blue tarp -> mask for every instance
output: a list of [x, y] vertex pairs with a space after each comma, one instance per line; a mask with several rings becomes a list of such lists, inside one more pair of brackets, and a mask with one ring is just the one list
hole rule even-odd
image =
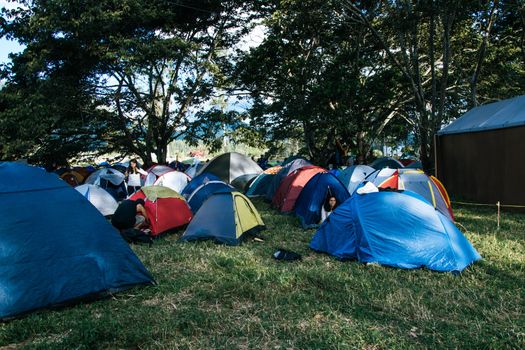
[[346, 201], [350, 196], [350, 195], [344, 185], [331, 173], [320, 173], [311, 178], [301, 192], [295, 204], [295, 213], [300, 219], [303, 228], [310, 228], [317, 227], [321, 218], [321, 209], [325, 202], [328, 195], [335, 196], [339, 205]]
[[181, 194], [183, 196], [187, 199], [195, 190], [196, 189], [204, 183], [210, 181], [222, 181], [219, 177], [211, 173], [205, 172], [193, 178], [186, 186], [182, 191]]
[[235, 189], [231, 186], [221, 181], [209, 181], [196, 189], [188, 198], [188, 203], [191, 209], [194, 214], [198, 211], [204, 202], [212, 195], [217, 192], [222, 192], [226, 193], [229, 192], [233, 192]]
[[58, 305], [82, 298], [92, 297], [109, 292], [113, 293], [135, 285], [153, 283], [153, 278], [120, 235], [85, 197], [54, 175], [29, 166], [12, 163], [0, 163], [0, 200], [3, 204], [0, 208], [0, 318], [7, 318], [37, 309]]
[[363, 195], [356, 194], [336, 209], [320, 227], [311, 241], [310, 247], [318, 251], [328, 253], [342, 259], [356, 259], [362, 262], [379, 264], [406, 269], [425, 267], [432, 270], [460, 272], [472, 263], [482, 258], [477, 251], [449, 219], [436, 210], [417, 194], [410, 192], [377, 192]]

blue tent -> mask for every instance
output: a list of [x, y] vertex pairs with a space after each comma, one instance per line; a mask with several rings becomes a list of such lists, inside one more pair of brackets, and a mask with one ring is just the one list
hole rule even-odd
[[204, 183], [210, 181], [222, 181], [219, 177], [211, 173], [205, 172], [193, 178], [186, 186], [183, 190], [182, 189], [181, 195], [187, 199], [195, 190], [196, 189]]
[[301, 159], [296, 159], [289, 163], [283, 166], [283, 167], [272, 179], [272, 181], [267, 188], [266, 195], [267, 200], [271, 201], [274, 195], [282, 180], [287, 176], [296, 170], [302, 167], [313, 165], [305, 159]]
[[355, 165], [346, 168], [340, 172], [337, 176], [340, 181], [345, 185], [351, 195], [353, 193], [360, 183], [362, 183], [368, 175], [376, 171], [375, 169], [366, 165]]
[[250, 197], [261, 196], [265, 195], [270, 185], [275, 174], [262, 173], [257, 176], [250, 184], [247, 191], [246, 190], [246, 195]]
[[188, 198], [188, 203], [193, 213], [195, 214], [206, 200], [212, 195], [217, 192], [231, 192], [235, 190], [233, 187], [227, 184], [222, 181], [210, 181], [201, 185], [196, 189], [193, 192]]
[[300, 219], [303, 228], [310, 228], [317, 227], [321, 218], [321, 209], [328, 195], [335, 196], [339, 205], [346, 201], [350, 196], [350, 195], [344, 185], [331, 173], [320, 173], [311, 178], [301, 192], [295, 204], [295, 213]]
[[38, 309], [60, 305], [84, 298], [90, 298], [120, 291], [138, 284], [152, 284], [153, 278], [120, 235], [85, 197], [53, 174], [25, 165], [4, 162], [0, 164], [0, 199], [3, 204], [0, 209], [0, 318], [5, 319]]
[[214, 240], [215, 242], [230, 245], [236, 245], [240, 244], [243, 238], [249, 235], [255, 235], [266, 227], [256, 209], [248, 198], [242, 194], [234, 191], [235, 192], [217, 192], [208, 198], [188, 226], [180, 241]]
[[403, 193], [395, 192], [379, 192], [361, 195], [356, 194], [336, 209], [320, 227], [311, 241], [310, 247], [315, 250], [328, 253], [342, 259], [356, 259], [362, 262], [379, 264], [406, 269], [424, 267], [433, 270], [459, 272], [481, 257], [471, 244], [446, 216], [437, 211], [420, 196], [408, 191]]

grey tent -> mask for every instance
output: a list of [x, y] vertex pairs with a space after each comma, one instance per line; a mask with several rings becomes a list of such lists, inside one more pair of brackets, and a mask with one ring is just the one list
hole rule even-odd
[[353, 193], [360, 183], [364, 181], [367, 176], [375, 171], [375, 169], [369, 166], [365, 165], [353, 165], [355, 166], [348, 167], [341, 171], [337, 177], [345, 186], [351, 195]]
[[206, 172], [211, 173], [217, 176], [227, 183], [231, 183], [236, 179], [244, 175], [254, 174], [255, 175], [262, 173], [262, 169], [258, 164], [248, 157], [239, 153], [233, 152], [220, 155], [214, 158], [200, 170], [198, 174]]

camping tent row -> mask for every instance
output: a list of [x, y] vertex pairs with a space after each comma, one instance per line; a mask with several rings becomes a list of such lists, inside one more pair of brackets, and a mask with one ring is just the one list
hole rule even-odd
[[[365, 165], [359, 165], [348, 167], [341, 171], [335, 180], [333, 174], [314, 177], [321, 172], [326, 172], [321, 168], [313, 166], [301, 159], [291, 162], [283, 167], [278, 175], [261, 173], [250, 183], [246, 191], [247, 196], [269, 195], [274, 187], [277, 188], [272, 197], [272, 205], [284, 214], [294, 212], [299, 217], [304, 228], [315, 227], [320, 219], [321, 208], [328, 196], [335, 196], [339, 205], [348, 198], [360, 184], [366, 181], [374, 183], [378, 188], [401, 191], [405, 190], [415, 192], [422, 196], [439, 211], [450, 219], [454, 220], [449, 197], [444, 187], [437, 178], [425, 174], [422, 170], [403, 168], [399, 169], [385, 168], [378, 170]], [[315, 177], [317, 186], [306, 186]], [[307, 210], [309, 214], [305, 217]]]

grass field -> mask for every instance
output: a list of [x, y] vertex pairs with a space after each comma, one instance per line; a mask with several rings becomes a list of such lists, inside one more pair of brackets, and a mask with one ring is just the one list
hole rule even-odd
[[[494, 210], [456, 208], [457, 221], [467, 230], [466, 235], [484, 258], [458, 276], [424, 270], [402, 270], [350, 262], [340, 262], [329, 256], [316, 253], [307, 248], [314, 231], [301, 230], [295, 217], [278, 215], [263, 202], [255, 202], [268, 228], [264, 243], [248, 242], [239, 247], [226, 247], [207, 242], [178, 244], [176, 234], [160, 239], [152, 246], [134, 246], [135, 251], [154, 275], [158, 284], [152, 287], [136, 288], [116, 295], [112, 298], [52, 311], [46, 311], [0, 325], [0, 348], [50, 348], [73, 349], [95, 348], [178, 349], [327, 349], [492, 348], [525, 348], [525, 215], [504, 213], [501, 230], [497, 231]], [[271, 256], [278, 246], [302, 253], [304, 259], [299, 262], [276, 262]]]

